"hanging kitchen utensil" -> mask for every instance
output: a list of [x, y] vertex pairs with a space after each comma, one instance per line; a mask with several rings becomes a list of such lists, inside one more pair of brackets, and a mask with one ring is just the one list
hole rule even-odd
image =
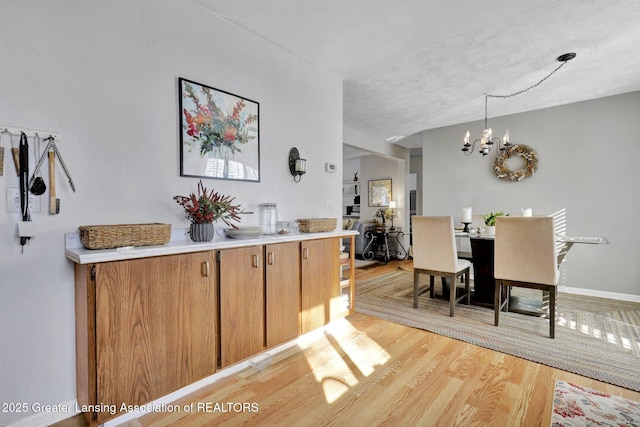
[[60, 199], [56, 198], [55, 181], [55, 151], [48, 151], [49, 167], [49, 214], [54, 215], [59, 213], [60, 209]]
[[16, 170], [17, 176], [20, 176], [20, 164], [19, 149], [14, 147], [13, 146], [13, 142], [12, 135], [13, 134], [9, 133], [10, 137], [11, 149], [13, 159]]
[[[19, 146], [20, 194], [20, 201], [22, 217], [22, 221], [27, 222], [31, 221], [29, 210], [29, 192], [28, 188], [29, 172], [29, 148], [26, 134], [22, 132]], [[23, 247], [29, 241], [30, 237], [20, 237], [20, 243]]]
[[9, 130], [5, 129], [0, 132], [0, 176], [3, 176], [4, 160], [4, 147], [2, 143], [2, 138], [6, 132], [10, 136]]
[[29, 186], [33, 185], [36, 178], [36, 172], [39, 172], [42, 164], [49, 151], [53, 151], [57, 157], [68, 179], [70, 186], [75, 193], [75, 186], [66, 166], [58, 149], [53, 136], [50, 136], [44, 140], [49, 142], [48, 143], [43, 152], [34, 170], [34, 174], [29, 182]]
[[[46, 185], [42, 177], [39, 169], [33, 172], [35, 178], [29, 188], [31, 192], [35, 195], [42, 195], [46, 190]], [[40, 150], [41, 146], [40, 138], [37, 133], [34, 137], [35, 153], [35, 157], [38, 158], [40, 154]]]

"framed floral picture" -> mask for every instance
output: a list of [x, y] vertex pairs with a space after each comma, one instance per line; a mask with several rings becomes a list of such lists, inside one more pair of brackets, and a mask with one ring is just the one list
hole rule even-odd
[[392, 199], [392, 179], [378, 179], [376, 180], [368, 180], [368, 206], [373, 207], [384, 207], [389, 206], [389, 203]]
[[180, 143], [180, 176], [250, 181], [260, 182], [259, 115], [259, 103], [233, 94], [179, 77]]

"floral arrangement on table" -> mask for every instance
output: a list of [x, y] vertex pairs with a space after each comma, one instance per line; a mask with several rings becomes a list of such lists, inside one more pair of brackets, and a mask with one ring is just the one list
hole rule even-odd
[[187, 218], [194, 224], [201, 224], [212, 223], [218, 220], [221, 220], [230, 227], [237, 228], [232, 222], [240, 222], [240, 214], [244, 213], [240, 206], [232, 204], [235, 198], [223, 195], [213, 190], [208, 191], [200, 179], [197, 189], [197, 194], [192, 193], [188, 196], [173, 196], [175, 201], [184, 208]]
[[497, 217], [502, 216], [507, 216], [510, 214], [506, 214], [502, 211], [494, 213], [491, 212], [483, 217], [485, 225], [487, 226], [491, 226], [491, 227], [495, 226], [496, 221]]
[[255, 125], [258, 119], [258, 115], [242, 113], [247, 103], [242, 99], [237, 101], [230, 114], [222, 110], [212, 95], [210, 87], [202, 86], [201, 90], [207, 101], [202, 105], [191, 84], [184, 82], [185, 93], [183, 96], [190, 98], [196, 106], [195, 110], [190, 111], [184, 108], [183, 112], [187, 125], [187, 133], [193, 141], [200, 144], [200, 155], [204, 156], [208, 152], [226, 147], [234, 154], [241, 151], [240, 145], [245, 144], [256, 138], [257, 127]]
[[377, 221], [383, 223], [381, 224], [385, 226], [386, 220], [391, 220], [396, 217], [397, 217], [397, 213], [393, 212], [393, 210], [389, 208], [379, 208], [374, 215], [374, 219], [378, 220]]

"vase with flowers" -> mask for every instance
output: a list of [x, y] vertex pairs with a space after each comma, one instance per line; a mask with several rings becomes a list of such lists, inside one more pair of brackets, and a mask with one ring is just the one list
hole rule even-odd
[[392, 209], [388, 208], [379, 208], [374, 215], [374, 219], [378, 222], [380, 228], [383, 229], [386, 227], [386, 220], [391, 220], [398, 215], [394, 213]]
[[197, 194], [192, 193], [188, 196], [174, 196], [174, 199], [185, 211], [186, 216], [191, 222], [189, 234], [191, 239], [196, 242], [212, 241], [214, 234], [214, 223], [218, 220], [220, 220], [230, 227], [237, 228], [233, 222], [240, 222], [240, 215], [244, 212], [239, 205], [233, 204], [235, 198], [223, 195], [213, 190], [208, 191], [200, 180], [197, 187]]

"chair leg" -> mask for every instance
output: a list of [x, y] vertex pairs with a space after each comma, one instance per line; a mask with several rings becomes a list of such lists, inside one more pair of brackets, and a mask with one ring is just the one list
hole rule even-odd
[[501, 309], [501, 302], [502, 288], [500, 279], [495, 281], [494, 302], [494, 325], [498, 327], [499, 321], [499, 313]]
[[419, 283], [419, 274], [418, 270], [414, 267], [414, 300], [413, 305], [414, 309], [418, 309], [418, 303]]
[[470, 305], [470, 284], [469, 271], [467, 271], [464, 276], [465, 276], [465, 280], [466, 300], [466, 304], [469, 305]]
[[556, 304], [556, 288], [554, 287], [550, 289], [549, 295], [550, 299], [549, 304], [549, 310], [550, 332], [550, 338], [554, 339], [555, 338]]
[[449, 300], [450, 308], [450, 317], [454, 317], [455, 311], [455, 305], [457, 297], [456, 286], [455, 287], [456, 280], [456, 276], [454, 275], [451, 279], [451, 286], [449, 290], [450, 296]]
[[430, 293], [429, 295], [432, 300], [435, 296], [435, 278], [434, 276], [430, 276], [430, 290], [429, 288]]
[[506, 286], [504, 289], [504, 300], [503, 302], [504, 310], [502, 311], [509, 312], [510, 295], [511, 293], [512, 287], [510, 286]]

